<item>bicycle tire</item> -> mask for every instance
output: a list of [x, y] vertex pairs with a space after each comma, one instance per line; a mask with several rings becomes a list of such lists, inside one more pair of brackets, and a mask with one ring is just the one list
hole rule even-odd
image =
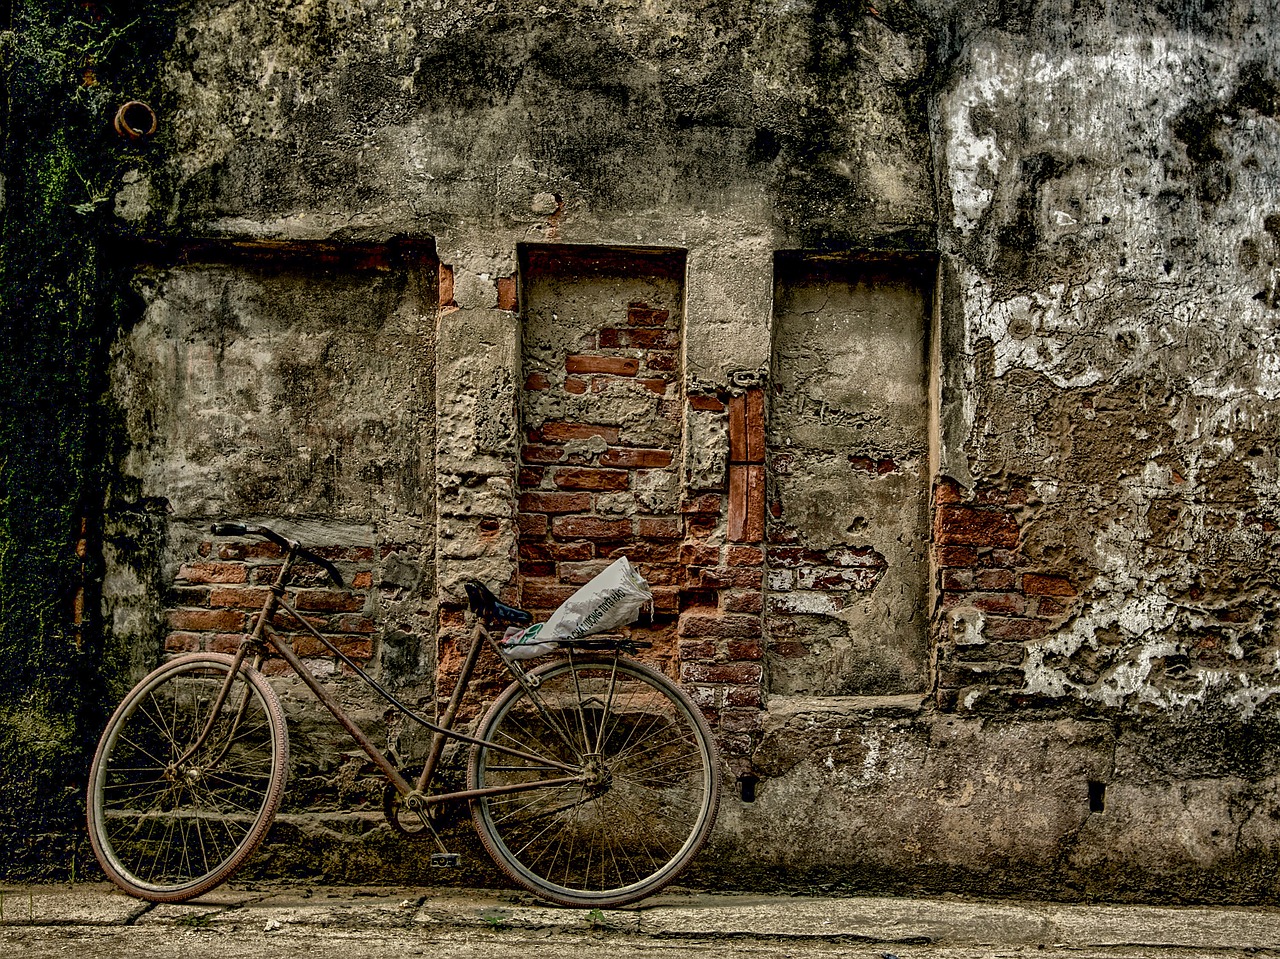
[[[710, 732], [699, 710], [679, 688], [655, 670], [623, 657], [594, 656], [557, 660], [528, 672], [534, 691], [513, 682], [492, 706], [480, 725], [480, 738], [568, 765], [591, 781], [478, 798], [472, 801], [473, 822], [484, 846], [501, 870], [519, 885], [542, 898], [561, 905], [588, 908], [616, 907], [645, 898], [671, 883], [687, 867], [707, 839], [719, 809], [720, 763]], [[576, 775], [500, 752], [488, 746], [472, 746], [467, 778], [471, 789], [542, 781]]]
[[[277, 697], [261, 673], [242, 664], [211, 735], [197, 753], [180, 765], [176, 765], [204, 729], [211, 709], [234, 662], [229, 655], [199, 653], [178, 657], [153, 671], [131, 690], [113, 714], [99, 742], [90, 771], [87, 801], [88, 832], [95, 856], [110, 880], [129, 894], [155, 902], [181, 902], [203, 894], [229, 878], [256, 849], [268, 831], [282, 797], [288, 770], [288, 729]], [[242, 704], [244, 710], [238, 723], [234, 720]]]

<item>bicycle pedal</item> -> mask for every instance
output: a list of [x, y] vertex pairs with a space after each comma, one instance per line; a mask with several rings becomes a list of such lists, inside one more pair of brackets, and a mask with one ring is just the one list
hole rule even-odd
[[430, 857], [430, 865], [434, 868], [455, 868], [460, 866], [460, 854], [454, 853], [432, 853]]

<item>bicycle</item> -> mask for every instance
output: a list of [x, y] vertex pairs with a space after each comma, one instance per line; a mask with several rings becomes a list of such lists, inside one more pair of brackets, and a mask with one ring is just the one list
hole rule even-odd
[[[260, 670], [269, 653], [279, 654], [387, 778], [383, 813], [400, 836], [435, 840], [432, 865], [457, 865], [432, 825], [440, 804], [466, 800], [481, 842], [501, 870], [515, 883], [545, 900], [576, 908], [616, 907], [642, 899], [672, 882], [697, 854], [714, 825], [719, 802], [720, 764], [707, 724], [695, 704], [667, 677], [631, 658], [641, 643], [600, 637], [561, 645], [555, 657], [529, 670], [506, 654], [493, 630], [530, 623], [530, 613], [503, 604], [479, 581], [465, 586], [475, 623], [458, 682], [438, 722], [419, 715], [351, 661], [289, 604], [286, 589], [297, 562], [315, 564], [343, 589], [340, 571], [327, 560], [262, 525], [215, 524], [214, 536], [260, 536], [282, 549], [285, 558], [251, 630], [233, 654], [189, 653], [163, 663], [129, 691], [108, 722], [91, 765], [87, 801], [89, 835], [95, 855], [111, 881], [131, 895], [157, 902], [181, 902], [197, 897], [230, 878], [259, 847], [279, 807], [288, 773], [288, 733], [279, 700]], [[272, 625], [282, 609], [400, 712], [433, 733], [423, 766], [411, 782], [350, 718]], [[493, 648], [513, 677], [470, 733], [454, 725], [482, 650]], [[465, 790], [430, 792], [448, 740], [469, 747]]]

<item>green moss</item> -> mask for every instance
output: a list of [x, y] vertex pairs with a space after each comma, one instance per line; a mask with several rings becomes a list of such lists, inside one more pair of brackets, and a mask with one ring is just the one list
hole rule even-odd
[[159, 164], [162, 144], [126, 145], [110, 131], [111, 113], [121, 101], [154, 96], [156, 67], [172, 32], [173, 4], [52, 2], [13, 0], [2, 23], [4, 116], [0, 156], [4, 199], [0, 220], [0, 769], [0, 870], [15, 878], [70, 874], [83, 828], [83, 786], [90, 754], [108, 704], [107, 690], [124, 666], [94, 612], [98, 608], [96, 542], [111, 434], [111, 414], [103, 407], [108, 347], [129, 312], [115, 291], [124, 288], [123, 266], [107, 256], [118, 240], [107, 201], [126, 169]]

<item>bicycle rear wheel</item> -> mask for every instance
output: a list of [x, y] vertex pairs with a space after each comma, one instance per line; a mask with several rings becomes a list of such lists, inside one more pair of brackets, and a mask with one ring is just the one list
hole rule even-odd
[[472, 802], [473, 819], [480, 837], [497, 864], [518, 884], [544, 898], [567, 906], [608, 907], [634, 902], [663, 888], [685, 869], [711, 833], [719, 803], [719, 763], [711, 735], [699, 711], [674, 684], [650, 668], [622, 657], [573, 658], [543, 665], [527, 674], [532, 690], [515, 682], [498, 698], [481, 724], [480, 737], [495, 745], [517, 749], [550, 762], [507, 755], [489, 746], [473, 746], [469, 767], [469, 788], [479, 789], [571, 779], [575, 782], [483, 797]]
[[205, 728], [233, 664], [232, 657], [215, 654], [195, 654], [175, 659], [152, 672], [129, 693], [113, 715], [98, 745], [90, 772], [87, 807], [90, 840], [98, 861], [111, 880], [131, 895], [158, 902], [180, 902], [203, 894], [228, 878], [252, 854], [268, 830], [283, 794], [288, 764], [287, 728], [277, 697], [260, 673], [243, 664], [203, 746], [189, 757], [185, 756]]

